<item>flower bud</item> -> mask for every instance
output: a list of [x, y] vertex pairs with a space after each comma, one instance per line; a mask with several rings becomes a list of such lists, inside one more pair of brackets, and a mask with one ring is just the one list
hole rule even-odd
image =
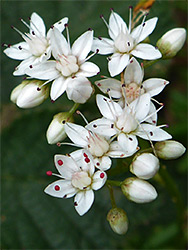
[[169, 160], [176, 159], [183, 155], [186, 150], [186, 148], [180, 143], [176, 141], [172, 140], [169, 140], [165, 141], [157, 142], [154, 147], [155, 147], [156, 153], [158, 157], [165, 160]]
[[18, 95], [16, 102], [17, 106], [21, 108], [32, 108], [41, 104], [49, 95], [49, 88], [47, 85], [42, 87], [40, 90], [40, 88], [43, 83], [42, 81], [36, 80], [31, 80], [26, 82], [28, 83], [23, 87]]
[[111, 227], [114, 232], [118, 234], [122, 235], [126, 233], [128, 229], [128, 221], [126, 213], [123, 209], [119, 208], [113, 208], [108, 212], [107, 216], [107, 220], [108, 220]]
[[66, 137], [65, 128], [65, 123], [68, 121], [73, 122], [73, 120], [72, 116], [70, 116], [68, 112], [63, 112], [56, 114], [53, 118], [53, 119], [50, 124], [47, 130], [46, 134], [47, 140], [49, 144], [55, 144], [55, 143], [63, 141]]
[[130, 171], [138, 177], [142, 179], [147, 179], [145, 180], [152, 178], [157, 172], [159, 168], [159, 162], [158, 158], [153, 155], [154, 154], [148, 153], [143, 153], [136, 157], [136, 159], [131, 163], [130, 167]]
[[158, 41], [156, 45], [162, 54], [163, 55], [163, 59], [168, 59], [174, 57], [177, 53], [183, 46], [186, 39], [186, 30], [183, 28], [174, 28], [165, 33]]
[[10, 96], [10, 100], [14, 103], [16, 103], [18, 97], [22, 89], [24, 88], [28, 81], [23, 81], [23, 82], [13, 89]]
[[138, 178], [131, 177], [126, 179], [125, 179], [122, 184], [121, 187], [123, 193], [128, 199], [137, 203], [147, 203], [152, 201], [157, 198], [157, 193], [155, 189], [151, 184], [146, 181], [142, 180]]

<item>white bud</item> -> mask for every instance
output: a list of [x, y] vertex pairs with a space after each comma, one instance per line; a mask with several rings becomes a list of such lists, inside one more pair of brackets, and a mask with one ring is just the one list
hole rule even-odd
[[66, 138], [65, 127], [65, 123], [68, 121], [73, 122], [73, 120], [72, 116], [69, 115], [68, 112], [63, 112], [56, 114], [53, 118], [53, 119], [50, 124], [47, 130], [46, 134], [47, 140], [49, 144], [54, 144], [62, 141]]
[[23, 81], [23, 82], [13, 89], [10, 96], [10, 100], [14, 103], [16, 103], [18, 97], [21, 91], [25, 86], [28, 82], [29, 81]]
[[111, 227], [114, 232], [118, 234], [122, 235], [126, 233], [128, 229], [128, 221], [126, 213], [123, 209], [119, 208], [113, 208], [108, 212], [107, 216], [107, 220], [108, 220]]
[[186, 30], [183, 28], [174, 28], [165, 33], [158, 41], [156, 45], [162, 54], [164, 59], [166, 59], [174, 57], [177, 53], [183, 46], [185, 42], [186, 38]]
[[157, 198], [157, 193], [155, 189], [151, 184], [146, 181], [142, 180], [138, 178], [131, 177], [126, 179], [125, 179], [122, 184], [121, 187], [123, 193], [128, 199], [137, 203], [147, 203], [152, 201]]
[[18, 107], [23, 108], [32, 108], [37, 106], [41, 104], [49, 95], [49, 88], [47, 85], [42, 87], [40, 90], [40, 86], [44, 83], [42, 81], [36, 80], [30, 80], [32, 81], [28, 81], [28, 85], [27, 83], [20, 92], [17, 98], [16, 103]]
[[156, 152], [158, 157], [165, 160], [170, 160], [179, 158], [181, 156], [185, 153], [186, 149], [182, 144], [176, 141], [172, 140], [169, 140], [165, 141], [157, 142], [154, 147], [155, 147]]
[[142, 179], [146, 179], [146, 180], [151, 178], [156, 174], [159, 169], [159, 162], [158, 158], [153, 155], [154, 154], [148, 153], [143, 153], [136, 157], [136, 159], [131, 163], [130, 167], [130, 171], [138, 177]]

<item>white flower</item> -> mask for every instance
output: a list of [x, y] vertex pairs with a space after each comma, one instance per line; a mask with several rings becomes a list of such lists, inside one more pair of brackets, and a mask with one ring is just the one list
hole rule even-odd
[[99, 37], [94, 40], [93, 50], [99, 49], [99, 54], [113, 54], [109, 59], [108, 66], [109, 72], [112, 77], [121, 73], [124, 69], [129, 63], [130, 56], [132, 55], [139, 58], [147, 60], [153, 60], [157, 59], [161, 57], [160, 51], [151, 45], [144, 43], [139, 43], [141, 42], [152, 33], [156, 25], [158, 18], [156, 17], [152, 18], [145, 22], [145, 16], [142, 23], [131, 31], [131, 21], [130, 21], [128, 29], [126, 24], [120, 16], [116, 13], [112, 11], [109, 19], [108, 32], [111, 39], [107, 38], [103, 38]]
[[[76, 210], [80, 216], [84, 215], [88, 211], [92, 205], [94, 201], [94, 194], [93, 190], [97, 190], [101, 188], [105, 183], [107, 178], [106, 173], [100, 170], [94, 173], [95, 169], [92, 157], [87, 150], [81, 150], [78, 152], [74, 152], [67, 156], [61, 155], [55, 155], [54, 159], [56, 167], [60, 175], [53, 174], [61, 178], [61, 180], [56, 181], [52, 183], [45, 188], [44, 192], [52, 196], [60, 198], [69, 198], [75, 196], [74, 201], [74, 205]], [[47, 171], [47, 175], [52, 175], [51, 171]]]
[[[51, 49], [50, 42], [51, 34], [51, 30], [48, 31], [47, 36], [46, 33], [46, 28], [42, 18], [36, 13], [34, 12], [31, 16], [30, 21], [30, 25], [28, 25], [22, 18], [21, 20], [29, 29], [29, 33], [23, 33], [21, 32], [16, 28], [12, 26], [22, 37], [25, 41], [14, 45], [7, 45], [8, 48], [4, 50], [4, 53], [9, 57], [13, 59], [19, 60], [23, 60], [22, 61], [16, 68], [13, 74], [13, 75], [17, 76], [26, 74], [25, 73], [25, 69], [29, 67], [29, 65], [35, 65], [39, 63], [41, 63], [47, 60], [51, 57]], [[68, 21], [68, 20], [67, 16], [56, 23], [53, 25], [61, 32], [65, 29], [65, 25]]]
[[124, 194], [128, 199], [137, 203], [147, 203], [152, 201], [157, 198], [157, 193], [155, 189], [149, 182], [142, 180], [138, 178], [131, 177], [124, 180], [121, 186], [122, 191]]
[[119, 150], [119, 148], [116, 148], [116, 142], [111, 142], [110, 139], [93, 132], [84, 127], [76, 124], [70, 123], [66, 123], [65, 126], [65, 130], [68, 137], [73, 141], [75, 146], [84, 148], [88, 150], [90, 152], [94, 159], [95, 166], [100, 169], [105, 171], [109, 169], [110, 168], [112, 163], [110, 158], [108, 157], [119, 158], [130, 156], [123, 152], [123, 150]]
[[87, 78], [96, 75], [99, 71], [98, 66], [93, 63], [87, 61], [90, 57], [86, 58], [91, 49], [93, 41], [93, 31], [90, 30], [81, 35], [74, 43], [71, 50], [68, 37], [68, 43], [64, 37], [59, 30], [52, 26], [51, 35], [51, 41], [52, 53], [55, 59], [56, 60], [50, 60], [42, 64], [34, 66], [32, 65], [26, 70], [26, 74], [30, 75], [32, 77], [50, 81], [54, 80], [53, 81], [50, 95], [52, 100], [54, 101], [66, 91], [69, 99], [77, 103], [84, 103], [92, 95], [93, 89], [90, 82]]
[[99, 95], [96, 96], [97, 104], [101, 113], [103, 116], [103, 118], [95, 120], [88, 124], [86, 127], [91, 130], [95, 132], [104, 136], [117, 136], [117, 141], [116, 146], [119, 147], [127, 153], [131, 154], [135, 153], [137, 149], [138, 143], [136, 136], [138, 136], [144, 139], [154, 141], [161, 141], [172, 138], [170, 135], [159, 127], [155, 125], [144, 123], [143, 122], [148, 119], [148, 113], [150, 109], [150, 95], [146, 93], [142, 95], [137, 99], [132, 102], [122, 110], [121, 106], [105, 96]]
[[130, 166], [130, 171], [138, 177], [146, 180], [151, 178], [156, 174], [159, 169], [159, 161], [157, 157], [150, 153], [143, 153], [139, 155], [133, 161]]

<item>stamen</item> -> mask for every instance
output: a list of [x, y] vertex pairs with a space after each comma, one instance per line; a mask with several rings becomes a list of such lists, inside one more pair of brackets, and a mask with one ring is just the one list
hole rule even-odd
[[113, 45], [109, 43], [107, 39], [108, 38], [104, 39], [103, 38], [99, 36], [98, 39], [106, 43], [107, 45], [111, 46]]
[[131, 6], [129, 6], [129, 22], [128, 31], [130, 34], [131, 30], [132, 22], [131, 24], [132, 18], [132, 11], [133, 7]]
[[56, 145], [60, 147], [62, 145], [67, 145], [69, 146], [82, 147], [78, 144], [77, 144], [65, 142], [61, 143], [59, 141]]
[[69, 34], [68, 23], [67, 23], [64, 25], [66, 29], [67, 41], [69, 46], [69, 50], [71, 46], [70, 43], [70, 38]]
[[[116, 24], [118, 28], [118, 30], [120, 34], [120, 27], [119, 28], [118, 22], [113, 10], [111, 7], [111, 12], [113, 14], [113, 17], [114, 17]], [[113, 31], [112, 31], [113, 32]], [[114, 34], [114, 33], [113, 34]]]
[[151, 100], [162, 106], [164, 106], [164, 103], [161, 103], [156, 100], [157, 99], [151, 98]]
[[50, 176], [54, 175], [53, 176], [61, 177], [59, 178], [64, 179], [61, 175], [52, 173], [52, 171], [48, 171], [47, 170], [46, 175]]
[[[30, 22], [35, 28], [39, 34], [43, 37], [43, 35], [36, 25], [35, 26], [34, 22], [32, 22], [31, 18], [29, 18]], [[31, 30], [31, 27], [30, 28]]]
[[86, 124], [88, 124], [89, 123], [83, 114], [78, 110], [75, 112], [82, 117]]
[[141, 23], [139, 32], [137, 37], [136, 42], [137, 43], [142, 33], [143, 29], [143, 28], [145, 25], [145, 21], [147, 14], [145, 14], [143, 18], [142, 23]]
[[84, 62], [88, 60], [95, 55], [99, 53], [99, 49], [95, 49], [97, 50], [94, 52], [85, 59]]
[[23, 33], [15, 27], [13, 26], [10, 27], [13, 29], [23, 37], [23, 38], [26, 37], [31, 40], [31, 39], [28, 35]]
[[162, 106], [160, 107], [156, 110], [154, 110], [156, 111], [150, 114], [141, 121], [141, 123], [153, 116], [155, 114], [165, 106]]
[[106, 26], [111, 32], [111, 34], [112, 32], [114, 37], [115, 35], [113, 31], [108, 24], [105, 19], [103, 15], [100, 15], [101, 20], [102, 19]]

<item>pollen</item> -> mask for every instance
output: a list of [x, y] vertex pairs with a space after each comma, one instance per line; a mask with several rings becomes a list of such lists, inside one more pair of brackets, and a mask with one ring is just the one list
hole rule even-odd
[[90, 162], [90, 159], [89, 158], [85, 158], [85, 162], [88, 163]]
[[60, 189], [60, 186], [59, 185], [55, 185], [54, 189], [57, 191], [61, 190]]
[[101, 173], [100, 176], [101, 179], [103, 179], [105, 175], [104, 173]]
[[63, 161], [62, 160], [58, 160], [57, 162], [59, 166], [63, 165]]
[[53, 175], [52, 174], [52, 171], [48, 171], [45, 173], [49, 176]]

